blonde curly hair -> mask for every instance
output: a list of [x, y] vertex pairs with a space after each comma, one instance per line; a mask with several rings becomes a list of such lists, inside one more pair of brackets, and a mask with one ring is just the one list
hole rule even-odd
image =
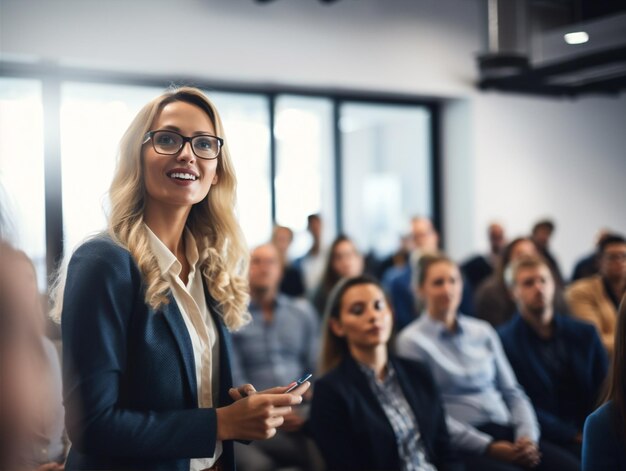
[[[167, 303], [170, 286], [161, 273], [155, 256], [151, 251], [146, 227], [144, 223], [145, 189], [142, 160], [142, 141], [159, 112], [169, 103], [182, 101], [197, 106], [206, 112], [214, 125], [216, 134], [223, 137], [224, 129], [217, 110], [211, 101], [198, 89], [191, 87], [180, 87], [167, 91], [144, 106], [134, 119], [122, 138], [117, 166], [109, 192], [111, 207], [108, 223], [108, 233], [112, 239], [131, 253], [143, 276], [145, 283], [145, 302], [155, 309]], [[217, 168], [218, 184], [211, 187], [210, 194], [200, 202], [192, 206], [186, 225], [193, 235], [198, 246], [200, 268], [211, 296], [220, 304], [224, 321], [229, 330], [236, 330], [249, 322], [247, 273], [249, 253], [234, 213], [236, 201], [236, 177], [226, 141], [220, 152]], [[55, 288], [53, 317], [58, 320], [61, 312], [65, 274], [59, 276]]]

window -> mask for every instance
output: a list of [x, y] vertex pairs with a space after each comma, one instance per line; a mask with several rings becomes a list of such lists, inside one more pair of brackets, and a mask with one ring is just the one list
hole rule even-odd
[[[414, 101], [311, 92], [241, 91], [215, 90], [205, 83], [203, 87], [220, 112], [238, 180], [236, 211], [249, 247], [269, 240], [273, 223], [291, 227], [295, 235], [291, 256], [303, 255], [312, 243], [306, 228], [308, 214], [319, 213], [323, 219], [323, 240], [327, 245], [340, 229], [354, 239], [362, 250], [382, 257], [393, 251], [412, 214], [421, 214], [434, 217], [435, 205], [431, 114], [436, 107]], [[21, 65], [17, 69], [19, 78], [0, 77], [0, 194], [3, 213], [9, 212], [12, 228], [0, 227], [1, 234], [26, 251], [36, 264], [42, 289], [46, 286], [46, 260], [60, 259], [60, 236], [66, 254], [88, 237], [105, 229], [109, 203], [107, 193], [115, 170], [120, 139], [141, 106], [162, 93], [170, 80], [147, 77], [144, 82], [135, 75], [109, 74], [114, 83], [93, 83], [94, 72], [60, 68], [49, 77], [49, 69]], [[61, 167], [58, 174], [54, 159], [59, 155]], [[60, 141], [54, 138], [58, 128]]]
[[327, 99], [292, 96], [280, 96], [276, 102], [276, 118], [274, 130], [276, 141], [276, 173], [275, 178], [276, 210], [276, 223], [292, 228], [295, 235], [291, 250], [294, 255], [303, 255], [311, 244], [310, 236], [306, 230], [308, 215], [318, 213], [323, 217], [323, 238], [328, 239], [335, 234], [335, 204], [334, 149], [332, 136], [333, 128], [332, 118], [333, 114], [332, 101]]
[[143, 105], [163, 91], [156, 88], [101, 84], [90, 84], [69, 82], [62, 85], [61, 94], [61, 149], [64, 241], [65, 253], [70, 252], [87, 237], [106, 229], [106, 216], [109, 206], [107, 193], [115, 170], [121, 137], [131, 121]]
[[0, 195], [5, 227], [0, 229], [2, 236], [7, 238], [14, 246], [26, 252], [37, 268], [39, 289], [46, 289], [46, 253], [45, 208], [43, 111], [41, 85], [38, 80], [0, 78], [0, 187]]
[[227, 142], [235, 168], [238, 181], [237, 204], [237, 211], [240, 223], [248, 244], [252, 247], [268, 241], [270, 237], [272, 228], [271, 205], [269, 106], [267, 97], [256, 95], [247, 95], [231, 93], [205, 92], [215, 104], [220, 114], [225, 130]]
[[345, 102], [340, 109], [340, 123], [342, 150], [342, 199], [344, 231], [355, 240], [362, 250], [373, 250], [378, 255], [385, 255], [392, 252], [399, 245], [399, 235], [406, 230], [410, 217], [414, 215], [432, 216], [432, 181], [430, 128], [430, 112], [426, 107], [353, 103]]

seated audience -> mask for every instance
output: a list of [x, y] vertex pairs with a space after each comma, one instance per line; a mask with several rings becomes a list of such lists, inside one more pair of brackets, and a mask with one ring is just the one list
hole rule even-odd
[[626, 321], [626, 295], [621, 301], [614, 341], [615, 353], [610, 373], [605, 403], [588, 417], [584, 425], [582, 455], [582, 471], [626, 471]]
[[305, 289], [300, 270], [289, 261], [288, 251], [293, 239], [293, 232], [290, 228], [283, 226], [275, 226], [273, 230], [271, 241], [278, 250], [282, 266], [282, 277], [280, 285], [280, 292], [290, 296], [300, 297], [305, 295]]
[[388, 341], [392, 331], [393, 317], [380, 284], [371, 277], [359, 277], [341, 280], [330, 295], [325, 314], [321, 361], [322, 377], [317, 380], [313, 397], [310, 424], [312, 433], [330, 470], [419, 470], [428, 471], [458, 468], [451, 450], [440, 397], [429, 370], [423, 365], [414, 361], [402, 360], [388, 354]]
[[544, 260], [537, 258], [529, 258], [514, 262], [504, 274], [518, 308], [518, 313], [499, 330], [504, 349], [518, 379], [533, 403], [541, 429], [542, 437], [569, 450], [580, 458], [581, 454], [583, 423], [596, 405], [608, 369], [608, 357], [595, 328], [591, 325], [554, 311], [553, 304], [555, 285], [550, 269]]
[[441, 391], [453, 445], [466, 456], [466, 467], [471, 470], [510, 470], [524, 468], [535, 468], [539, 470], [579, 470], [578, 460], [571, 454], [540, 438], [540, 431], [532, 405], [518, 383], [505, 355], [496, 332], [488, 323], [457, 313], [461, 298], [462, 284], [459, 269], [450, 259], [442, 255], [422, 257], [419, 284], [420, 295], [425, 302], [425, 314], [405, 328], [398, 336], [397, 352], [401, 357], [423, 361], [430, 367]]
[[583, 257], [576, 262], [571, 279], [572, 282], [597, 274], [599, 270], [599, 245], [606, 236], [610, 235], [610, 231], [607, 229], [601, 229], [598, 233], [596, 237], [595, 247], [593, 252]]
[[563, 276], [555, 257], [551, 252], [549, 247], [550, 241], [555, 229], [555, 226], [553, 221], [547, 219], [545, 220], [541, 220], [534, 224], [531, 233], [531, 239], [534, 243], [539, 253], [546, 261], [553, 275], [555, 283], [559, 286], [563, 287], [564, 283]]
[[337, 282], [342, 278], [353, 277], [363, 274], [364, 268], [364, 261], [363, 257], [351, 239], [344, 235], [339, 235], [333, 242], [330, 247], [328, 254], [325, 268], [321, 282], [313, 298], [313, 303], [321, 317], [322, 316], [328, 295]]
[[[319, 333], [319, 320], [312, 307], [306, 300], [291, 298], [278, 292], [282, 269], [279, 253], [274, 245], [267, 244], [255, 248], [251, 254], [249, 273], [250, 299], [249, 311], [252, 316], [252, 323], [233, 334], [232, 370], [235, 384], [253, 383], [257, 389], [268, 389], [274, 384], [287, 384], [309, 372], [313, 372], [316, 364]], [[316, 461], [307, 450], [312, 447], [302, 430], [306, 418], [304, 405], [294, 406], [292, 412], [284, 416], [284, 423], [273, 439], [253, 442], [248, 445], [235, 444], [235, 457], [238, 468], [243, 471], [254, 470], [273, 470], [279, 467], [296, 466], [301, 469], [314, 469]]]
[[499, 264], [501, 255], [506, 243], [504, 228], [499, 223], [493, 223], [488, 226], [489, 253], [485, 255], [480, 254], [473, 257], [468, 260], [461, 265], [461, 270], [467, 283], [472, 293], [474, 293], [480, 284], [491, 275]]
[[599, 252], [600, 270], [598, 274], [578, 281], [572, 284], [567, 291], [567, 297], [572, 314], [581, 319], [595, 325], [608, 352], [612, 356], [615, 330], [617, 319], [617, 310], [619, 301], [626, 291], [626, 239], [620, 235], [609, 235], [600, 243]]

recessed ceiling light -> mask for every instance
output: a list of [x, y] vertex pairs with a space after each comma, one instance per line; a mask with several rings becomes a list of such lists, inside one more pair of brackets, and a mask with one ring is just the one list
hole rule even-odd
[[572, 45], [577, 44], [582, 44], [588, 42], [589, 38], [589, 35], [583, 31], [573, 32], [565, 34], [564, 38], [567, 43]]

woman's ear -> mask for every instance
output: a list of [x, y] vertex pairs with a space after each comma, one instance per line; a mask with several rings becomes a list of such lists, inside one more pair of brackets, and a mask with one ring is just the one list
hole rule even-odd
[[345, 335], [344, 329], [341, 323], [338, 319], [334, 318], [329, 318], [329, 326], [332, 332], [338, 337], [344, 337]]
[[216, 172], [214, 176], [211, 184], [214, 185], [216, 185], [218, 182], [219, 178], [217, 173]]

